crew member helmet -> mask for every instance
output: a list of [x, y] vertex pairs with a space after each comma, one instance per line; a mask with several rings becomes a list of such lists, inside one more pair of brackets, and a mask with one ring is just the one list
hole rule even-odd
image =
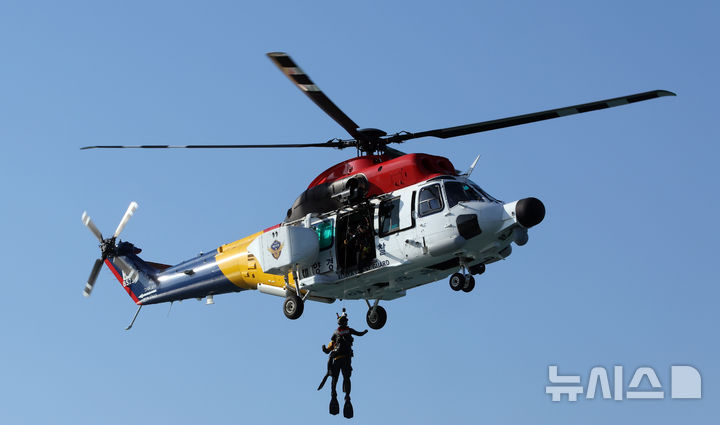
[[345, 308], [343, 308], [343, 313], [340, 315], [338, 315], [338, 325], [343, 326], [347, 326], [348, 322], [347, 314]]

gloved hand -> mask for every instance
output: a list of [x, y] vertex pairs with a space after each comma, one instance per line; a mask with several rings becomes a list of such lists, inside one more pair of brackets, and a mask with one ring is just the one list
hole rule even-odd
[[363, 335], [365, 335], [368, 331], [368, 329], [366, 329], [360, 333]]
[[325, 354], [329, 354], [330, 352], [330, 351], [323, 343], [322, 348], [322, 350]]

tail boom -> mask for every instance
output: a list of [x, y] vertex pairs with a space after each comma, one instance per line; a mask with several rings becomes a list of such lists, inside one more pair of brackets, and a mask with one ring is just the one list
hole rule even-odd
[[292, 274], [285, 276], [268, 274], [263, 272], [253, 255], [248, 252], [247, 246], [264, 232], [259, 232], [172, 266], [144, 261], [136, 254], [141, 251], [128, 242], [121, 242], [118, 246], [118, 254], [105, 259], [105, 263], [128, 294], [137, 305], [145, 305], [176, 301], [193, 298], [202, 298], [213, 295], [257, 289], [259, 284], [275, 287], [281, 290], [295, 284]]

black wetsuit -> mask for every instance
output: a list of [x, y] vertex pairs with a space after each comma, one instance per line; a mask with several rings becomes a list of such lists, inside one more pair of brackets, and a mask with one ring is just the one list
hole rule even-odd
[[332, 379], [331, 392], [333, 399], [337, 396], [336, 388], [340, 372], [343, 374], [343, 390], [346, 394], [346, 399], [349, 399], [351, 384], [350, 378], [352, 370], [351, 366], [353, 335], [360, 336], [364, 335], [368, 331], [360, 332], [346, 326], [340, 326], [333, 334], [328, 349], [332, 350], [330, 356], [329, 368]]

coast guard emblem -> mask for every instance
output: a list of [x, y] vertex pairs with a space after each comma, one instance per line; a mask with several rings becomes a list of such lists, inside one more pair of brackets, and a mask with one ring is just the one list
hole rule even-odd
[[269, 252], [272, 254], [273, 258], [277, 260], [280, 256], [282, 251], [283, 245], [282, 243], [277, 240], [276, 240], [270, 245]]

